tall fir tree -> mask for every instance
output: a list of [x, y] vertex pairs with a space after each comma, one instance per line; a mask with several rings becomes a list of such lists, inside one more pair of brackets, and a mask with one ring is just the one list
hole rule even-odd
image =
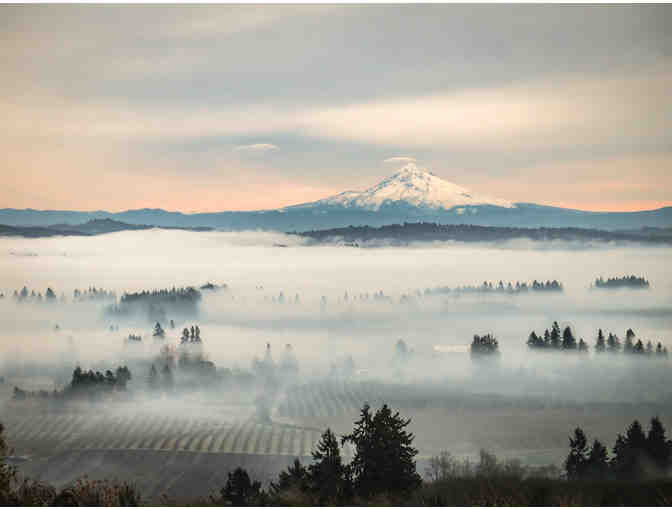
[[582, 479], [585, 475], [588, 460], [589, 450], [585, 434], [581, 428], [576, 428], [573, 437], [569, 438], [570, 451], [565, 461], [564, 466], [567, 474], [567, 478], [571, 480], [577, 480]]
[[604, 335], [602, 330], [600, 329], [599, 328], [595, 347], [595, 352], [600, 353], [605, 352], [606, 348], [606, 344]]
[[650, 427], [646, 440], [646, 450], [650, 459], [652, 460], [656, 469], [656, 476], [665, 476], [668, 472], [672, 463], [672, 441], [667, 440], [665, 429], [658, 417], [652, 417]]
[[312, 452], [313, 462], [308, 468], [311, 490], [317, 497], [320, 505], [340, 505], [349, 494], [348, 485], [348, 479], [346, 469], [342, 462], [338, 440], [329, 427], [323, 434]]
[[392, 495], [409, 493], [421, 486], [421, 477], [417, 472], [414, 458], [419, 452], [412, 446], [414, 435], [405, 430], [411, 420], [401, 418], [398, 412], [393, 413], [386, 404], [374, 414], [371, 413], [370, 407], [367, 403], [360, 412], [360, 419], [356, 421], [352, 433], [343, 437], [342, 442], [351, 442], [355, 448], [356, 454], [350, 465], [351, 472], [356, 493], [365, 498], [378, 494], [385, 493]]

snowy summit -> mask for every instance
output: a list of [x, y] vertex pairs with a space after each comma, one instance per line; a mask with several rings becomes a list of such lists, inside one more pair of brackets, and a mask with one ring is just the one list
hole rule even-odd
[[418, 167], [413, 163], [409, 163], [396, 173], [370, 188], [361, 192], [347, 191], [320, 201], [318, 203], [348, 207], [355, 207], [375, 211], [387, 203], [402, 202], [417, 207], [435, 209], [450, 209], [454, 207], [463, 206], [489, 205], [508, 208], [515, 208], [514, 204], [508, 200], [500, 199], [474, 193], [451, 182], [441, 179], [424, 169]]

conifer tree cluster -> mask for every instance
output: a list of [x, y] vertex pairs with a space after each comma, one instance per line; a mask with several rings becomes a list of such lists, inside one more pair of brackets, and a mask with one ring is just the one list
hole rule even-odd
[[602, 289], [636, 288], [643, 289], [649, 288], [650, 284], [644, 277], [640, 277], [633, 275], [628, 276], [608, 278], [606, 281], [601, 276], [594, 281], [593, 288]]
[[129, 334], [125, 341], [128, 344], [135, 344], [140, 343], [142, 342], [142, 338], [140, 335], [130, 334]]
[[57, 391], [49, 392], [44, 390], [32, 391], [26, 391], [15, 386], [13, 398], [16, 400], [24, 400], [30, 398], [43, 398], [66, 399], [85, 396], [91, 398], [95, 398], [105, 394], [117, 391], [126, 391], [128, 381], [132, 380], [132, 375], [127, 366], [120, 366], [114, 371], [108, 369], [104, 372], [91, 370], [83, 371], [78, 365], [72, 375], [71, 383], [61, 391]]
[[113, 291], [109, 291], [101, 288], [97, 288], [94, 286], [90, 286], [89, 288], [84, 290], [76, 289], [73, 292], [73, 301], [97, 301], [116, 300], [116, 293]]
[[562, 284], [556, 280], [538, 281], [536, 279], [529, 283], [516, 281], [514, 285], [512, 281], [505, 284], [501, 279], [496, 285], [491, 282], [485, 281], [480, 285], [462, 286], [452, 289], [449, 287], [437, 287], [432, 289], [428, 288], [424, 290], [425, 295], [442, 294], [481, 293], [516, 294], [531, 292], [562, 292], [564, 289]]
[[[606, 338], [602, 329], [599, 328], [594, 348], [596, 353], [620, 353], [638, 355], [645, 355], [666, 358], [668, 354], [667, 348], [659, 341], [656, 346], [650, 340], [646, 344], [641, 339], [637, 339], [633, 329], [627, 329], [625, 341], [621, 342], [617, 335], [610, 332]], [[588, 352], [588, 344], [581, 338], [577, 341], [569, 325], [562, 330], [555, 320], [550, 329], [546, 329], [543, 335], [538, 335], [534, 330], [530, 334], [526, 343], [530, 349], [539, 350], [556, 350]]]
[[157, 321], [154, 327], [153, 333], [153, 337], [158, 340], [162, 340], [165, 336], [165, 331], [162, 327], [160, 323], [160, 322]]
[[20, 291], [14, 290], [13, 295], [14, 300], [20, 303], [43, 303], [56, 302], [57, 296], [50, 286], [45, 291], [44, 296], [40, 291], [30, 290], [25, 286]]
[[180, 341], [181, 344], [197, 344], [202, 342], [200, 334], [200, 327], [197, 325], [192, 325], [191, 328], [184, 327]]
[[596, 438], [590, 447], [585, 434], [581, 428], [575, 429], [573, 437], [570, 437], [570, 451], [565, 461], [565, 467], [568, 480], [597, 480], [612, 479], [628, 481], [666, 477], [672, 465], [672, 442], [666, 438], [665, 430], [659, 418], [653, 417], [646, 435], [639, 421], [635, 420], [623, 434], [618, 435], [610, 458], [606, 447]]
[[174, 288], [148, 291], [144, 290], [140, 292], [130, 293], [124, 293], [120, 299], [120, 304], [125, 304], [129, 305], [137, 303], [167, 304], [168, 303], [187, 303], [194, 304], [201, 300], [201, 293], [193, 287]]
[[566, 326], [563, 331], [555, 320], [550, 329], [546, 329], [543, 335], [538, 335], [534, 330], [530, 334], [527, 341], [528, 348], [537, 350], [542, 349], [571, 351], [588, 352], [588, 346], [585, 341], [581, 338], [577, 341], [570, 327]]
[[660, 342], [655, 345], [650, 341], [645, 342], [637, 338], [635, 333], [630, 327], [626, 332], [624, 343], [614, 334], [609, 332], [606, 340], [602, 329], [598, 330], [595, 346], [596, 353], [613, 353], [611, 354], [621, 353], [629, 355], [646, 356], [654, 356], [660, 358], [668, 358], [668, 352], [667, 347]]
[[[329, 428], [323, 434], [312, 452], [313, 463], [306, 467], [297, 459], [272, 482], [268, 494], [262, 490], [259, 483], [252, 481], [246, 471], [240, 468], [230, 473], [226, 485], [220, 492], [220, 498], [213, 498], [213, 502], [240, 506], [263, 505], [271, 500], [280, 504], [290, 504], [297, 493], [303, 497], [303, 501], [315, 505], [339, 506], [350, 505], [354, 502], [384, 496], [400, 502], [421, 486], [422, 480], [416, 469], [415, 457], [418, 452], [412, 445], [415, 436], [406, 430], [411, 420], [405, 419], [385, 405], [374, 413], [368, 404], [363, 407], [351, 433], [342, 437], [341, 442]], [[344, 464], [339, 448], [346, 443], [351, 443], [356, 451], [355, 456], [349, 464]]]
[[472, 358], [486, 356], [490, 356], [499, 354], [498, 342], [494, 336], [495, 335], [487, 334], [482, 336], [474, 335], [470, 350], [471, 356]]

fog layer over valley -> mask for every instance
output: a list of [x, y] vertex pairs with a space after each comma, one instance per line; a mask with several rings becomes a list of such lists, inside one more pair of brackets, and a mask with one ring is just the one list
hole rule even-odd
[[[307, 244], [302, 238], [275, 233], [196, 232], [156, 229], [115, 233], [94, 237], [0, 238], [0, 369], [3, 409], [9, 442], [25, 460], [22, 470], [64, 484], [84, 470], [109, 466], [105, 476], [120, 476], [130, 464], [173, 462], [145, 482], [150, 494], [181, 488], [196, 471], [187, 472], [188, 454], [209, 454], [199, 460], [211, 473], [201, 482], [214, 489], [227, 472], [212, 465], [246, 465], [260, 478], [273, 476], [296, 456], [307, 456], [325, 427], [347, 434], [362, 403], [389, 404], [410, 418], [421, 460], [444, 450], [473, 457], [481, 447], [534, 464], [560, 463], [567, 450], [567, 437], [576, 425], [610, 442], [629, 422], [658, 414], [668, 429], [672, 424], [671, 359], [654, 353], [656, 344], [672, 348], [672, 277], [668, 268], [672, 248], [636, 245], [537, 243], [523, 240], [504, 243], [438, 243], [368, 248]], [[529, 348], [526, 341], [533, 330], [542, 335], [554, 322], [588, 344], [588, 352]], [[629, 328], [644, 345], [652, 341], [653, 354], [601, 353], [595, 350], [598, 328], [624, 342]], [[643, 290], [594, 288], [595, 279], [625, 276], [644, 276], [651, 285]], [[490, 333], [498, 340], [498, 355], [485, 359], [469, 356], [473, 337]], [[78, 367], [105, 375], [99, 393], [90, 393], [97, 382], [74, 389], [73, 371]], [[124, 294], [169, 289], [151, 305], [124, 304]], [[170, 289], [195, 288], [200, 297], [188, 303], [171, 300]], [[97, 466], [77, 464], [71, 456], [95, 449]], [[555, 282], [552, 290], [532, 290], [533, 282]], [[127, 382], [116, 370], [125, 366], [133, 374]], [[12, 297], [25, 286], [29, 294], [24, 300]], [[530, 291], [514, 292], [517, 283], [529, 285]], [[44, 298], [48, 287], [56, 293], [53, 299]], [[47, 389], [49, 396], [30, 393]]]

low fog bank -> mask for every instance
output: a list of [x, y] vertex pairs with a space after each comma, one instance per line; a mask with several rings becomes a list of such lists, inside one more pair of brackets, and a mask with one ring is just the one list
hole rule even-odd
[[[541, 410], [579, 404], [607, 408], [616, 403], [624, 414], [642, 404], [669, 416], [672, 403], [668, 358], [594, 352], [598, 328], [623, 340], [630, 327], [639, 339], [672, 347], [672, 276], [667, 269], [672, 249], [631, 245], [578, 249], [570, 245], [511, 241], [495, 245], [444, 243], [364, 249], [344, 246], [307, 246], [300, 238], [276, 233], [236, 233], [151, 230], [84, 238], [0, 239], [0, 372], [4, 402], [11, 407], [14, 385], [25, 391], [62, 391], [71, 383], [75, 367], [102, 372], [127, 366], [133, 375], [125, 390], [101, 402], [83, 399], [73, 407], [87, 414], [131, 419], [136, 413], [166, 421], [180, 415], [196, 421], [205, 434], [193, 444], [210, 444], [206, 432], [222, 423], [249, 422], [301, 428], [307, 445], [322, 427], [350, 420], [364, 401], [389, 402], [421, 420], [430, 407], [496, 410], [500, 406]], [[109, 310], [125, 292], [196, 286], [201, 298], [194, 307], [159, 310], [163, 336], [154, 337], [157, 315], [143, 312], [121, 314]], [[541, 335], [555, 321], [589, 344], [589, 353], [532, 351], [526, 343], [531, 330]], [[516, 293], [454, 291], [465, 286], [478, 287], [486, 280], [495, 286], [558, 280], [563, 290]], [[648, 290], [594, 290], [590, 285], [597, 277], [642, 275], [652, 283]], [[489, 360], [472, 360], [468, 349], [474, 334], [493, 333], [499, 342], [499, 355]], [[24, 287], [43, 294], [51, 287], [56, 298], [14, 300], [13, 292]], [[75, 289], [86, 291], [93, 286], [115, 297], [76, 298]], [[184, 351], [199, 364], [196, 372], [179, 368]], [[251, 435], [244, 448], [265, 450], [266, 441]], [[183, 336], [193, 325], [200, 329], [198, 345]], [[36, 405], [40, 412], [62, 409], [62, 402]], [[167, 356], [174, 358], [170, 377], [161, 372]], [[269, 431], [268, 448], [280, 440]], [[159, 422], [146, 421], [159, 430]]]

